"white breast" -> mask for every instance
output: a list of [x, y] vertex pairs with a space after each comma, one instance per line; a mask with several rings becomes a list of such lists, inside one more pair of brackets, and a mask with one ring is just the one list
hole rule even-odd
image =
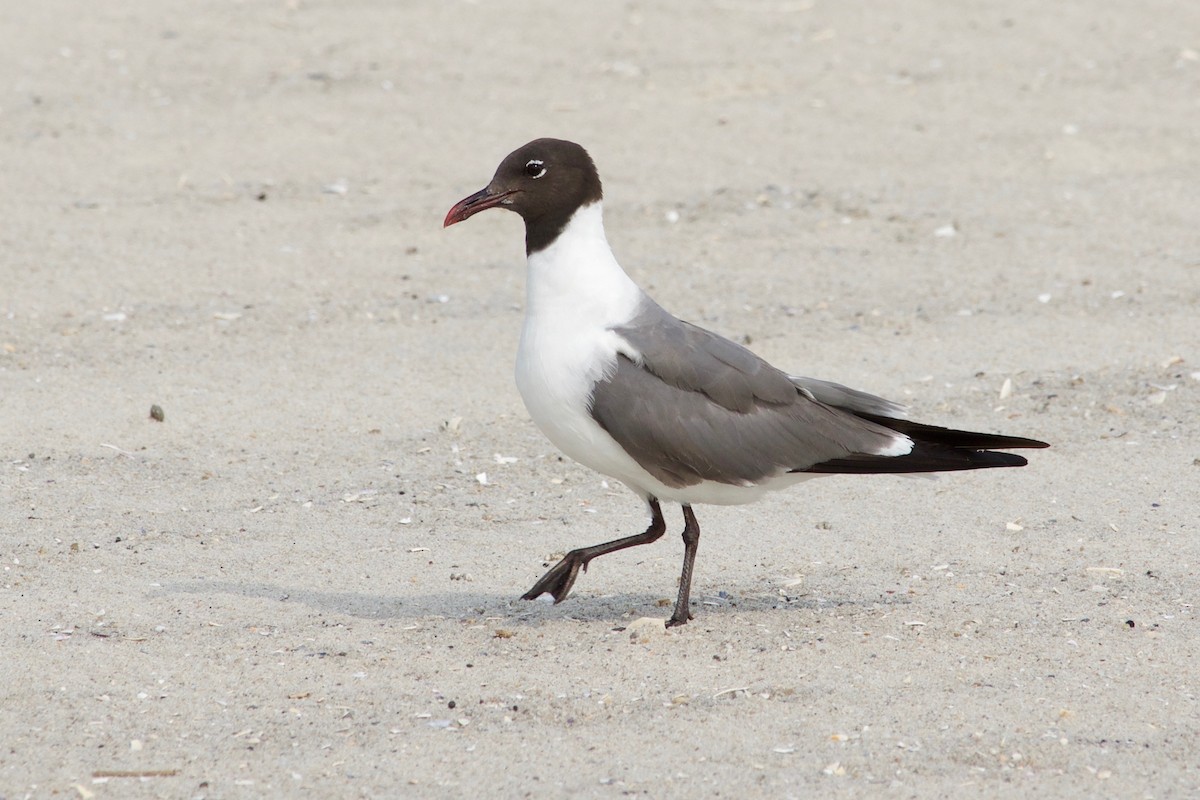
[[625, 482], [639, 492], [638, 477], [648, 476], [603, 430], [589, 414], [592, 386], [614, 368], [618, 353], [629, 348], [611, 329], [632, 319], [643, 296], [641, 291], [617, 264], [604, 235], [600, 202], [579, 209], [558, 238], [548, 247], [528, 258], [527, 308], [516, 364], [516, 383], [531, 417], [551, 442], [571, 458], [591, 468]]

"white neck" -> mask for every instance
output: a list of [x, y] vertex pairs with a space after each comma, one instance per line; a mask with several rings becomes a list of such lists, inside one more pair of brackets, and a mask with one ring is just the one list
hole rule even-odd
[[516, 384], [535, 424], [567, 455], [612, 476], [638, 473], [640, 469], [592, 418], [589, 411], [596, 383], [615, 370], [619, 355], [630, 347], [613, 329], [635, 318], [644, 295], [620, 267], [608, 246], [603, 228], [600, 202], [578, 209], [552, 244], [528, 257], [527, 304], [515, 369]]
[[526, 317], [530, 318], [569, 315], [578, 327], [607, 327], [627, 322], [635, 313], [643, 293], [618, 264], [607, 242], [602, 221], [602, 203], [598, 201], [577, 210], [558, 237], [547, 247], [528, 256]]

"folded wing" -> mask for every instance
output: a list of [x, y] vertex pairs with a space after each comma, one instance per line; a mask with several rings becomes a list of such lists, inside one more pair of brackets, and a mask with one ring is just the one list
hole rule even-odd
[[904, 418], [904, 406], [835, 383], [809, 378], [787, 376], [745, 348], [708, 331], [676, 319], [647, 298], [641, 313], [630, 323], [613, 329], [629, 346], [608, 376], [596, 385], [590, 410], [594, 419], [646, 470], [666, 485], [678, 488], [706, 481], [748, 486], [791, 472], [834, 473], [904, 473], [1024, 465], [1025, 459], [1011, 454], [988, 452], [988, 448], [1045, 447], [1044, 443], [1028, 439], [960, 431], [912, 422]]

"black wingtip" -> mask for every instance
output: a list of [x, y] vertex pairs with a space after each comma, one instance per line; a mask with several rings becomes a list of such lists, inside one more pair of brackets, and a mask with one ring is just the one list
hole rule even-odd
[[907, 436], [918, 442], [936, 444], [956, 448], [965, 448], [979, 450], [1039, 449], [1051, 447], [1049, 443], [1028, 438], [960, 430], [924, 424], [904, 419], [896, 419], [869, 414], [858, 414], [863, 418]]
[[1025, 466], [1029, 462], [1023, 456], [997, 451], [961, 449], [935, 444], [918, 442], [910, 453], [902, 456], [884, 456], [868, 454], [858, 454], [822, 462], [800, 471], [822, 474], [907, 474]]
[[974, 468], [1005, 467], [1022, 467], [1027, 465], [1028, 461], [1025, 457], [1010, 453], [991, 451], [972, 451], [968, 453]]

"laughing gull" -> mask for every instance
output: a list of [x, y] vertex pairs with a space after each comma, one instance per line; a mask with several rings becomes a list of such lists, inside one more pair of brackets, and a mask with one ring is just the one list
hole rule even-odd
[[567, 597], [581, 569], [598, 556], [658, 540], [666, 530], [660, 500], [680, 503], [684, 518], [684, 558], [677, 599], [667, 626], [685, 625], [690, 618], [689, 594], [700, 532], [692, 504], [744, 504], [767, 492], [827, 474], [918, 473], [1026, 465], [1027, 459], [995, 449], [1048, 447], [1046, 443], [1024, 438], [954, 430], [909, 421], [902, 405], [834, 383], [785, 373], [734, 342], [672, 316], [641, 290], [617, 263], [603, 232], [601, 183], [592, 159], [580, 145], [558, 139], [538, 139], [509, 154], [501, 163], [487, 187], [453, 205], [443, 223], [448, 227], [492, 207], [513, 210], [524, 219], [528, 270], [526, 311], [516, 363], [516, 385], [533, 420], [550, 441], [573, 460], [624, 483], [648, 504], [652, 522], [643, 533], [571, 551], [522, 596], [528, 601], [549, 593], [557, 604]]

